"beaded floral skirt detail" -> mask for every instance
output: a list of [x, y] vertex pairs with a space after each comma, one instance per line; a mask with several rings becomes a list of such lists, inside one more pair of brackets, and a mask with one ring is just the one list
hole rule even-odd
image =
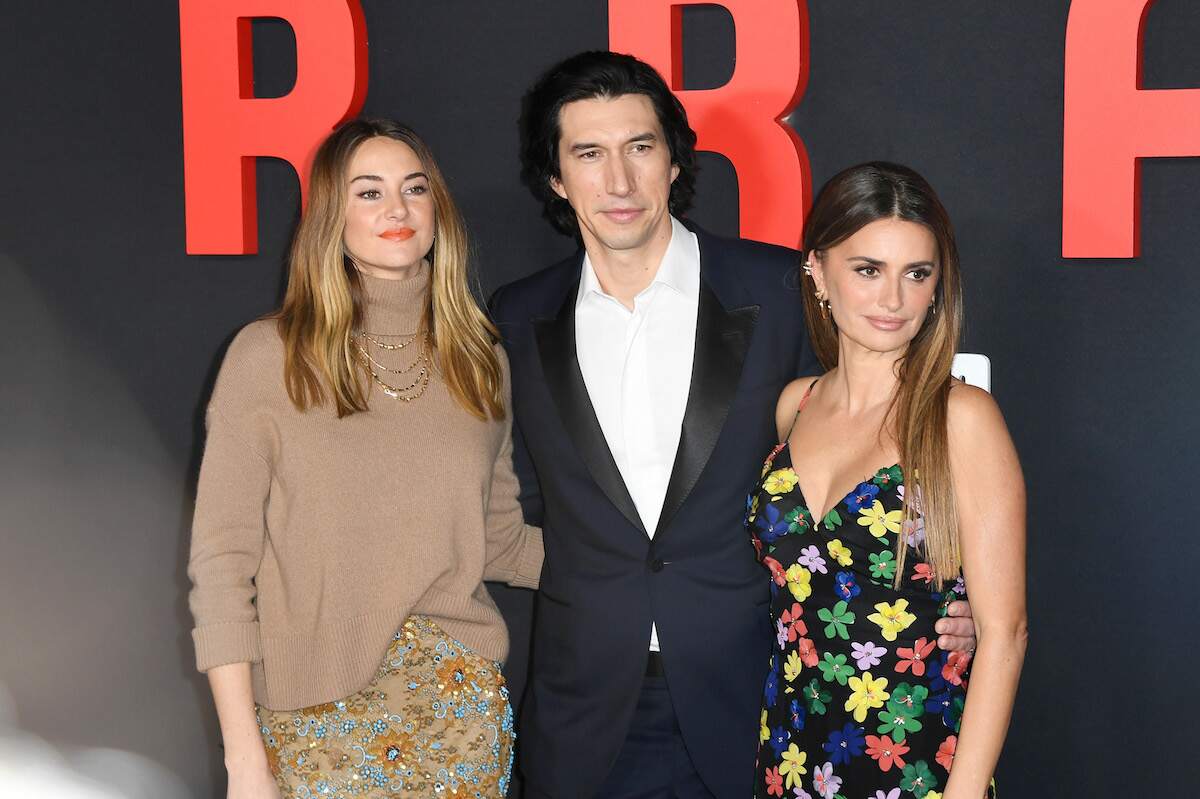
[[285, 799], [360, 797], [505, 797], [510, 779], [514, 736], [512, 714], [499, 662], [487, 661], [451, 637], [426, 616], [410, 616], [394, 637], [377, 676], [366, 688], [342, 700], [294, 711], [272, 711], [259, 706], [258, 717], [270, 765]]

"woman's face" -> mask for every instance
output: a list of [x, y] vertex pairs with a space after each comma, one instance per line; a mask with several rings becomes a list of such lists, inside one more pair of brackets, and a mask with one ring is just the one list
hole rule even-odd
[[405, 143], [386, 137], [374, 137], [363, 142], [352, 155], [346, 172], [347, 188], [345, 215], [344, 246], [350, 256], [362, 271], [377, 277], [396, 279], [411, 275], [432, 247], [435, 230], [435, 212], [428, 178], [416, 153]]
[[891, 218], [870, 223], [838, 245], [812, 256], [813, 277], [818, 289], [824, 291], [844, 345], [846, 339], [872, 352], [887, 353], [902, 351], [917, 334], [930, 310], [940, 272], [936, 240], [928, 228], [917, 223]]

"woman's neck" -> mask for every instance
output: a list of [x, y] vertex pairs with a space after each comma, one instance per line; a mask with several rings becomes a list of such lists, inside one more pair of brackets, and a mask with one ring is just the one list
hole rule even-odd
[[421, 327], [428, 300], [431, 275], [430, 265], [423, 260], [420, 267], [406, 277], [390, 279], [373, 276], [362, 271], [358, 273], [362, 290], [364, 318], [363, 329], [374, 336], [400, 336], [415, 333]]

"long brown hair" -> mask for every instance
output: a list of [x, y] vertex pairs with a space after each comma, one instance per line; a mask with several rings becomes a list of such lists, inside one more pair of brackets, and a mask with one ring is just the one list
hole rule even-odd
[[[805, 222], [803, 241], [806, 254], [824, 253], [875, 220], [894, 218], [921, 224], [934, 235], [940, 272], [932, 308], [898, 364], [899, 383], [883, 425], [894, 424], [894, 436], [899, 448], [907, 488], [904, 499], [904, 532], [914, 531], [923, 520], [925, 535], [922, 552], [938, 585], [957, 576], [961, 566], [953, 483], [948, 454], [947, 407], [952, 380], [951, 368], [961, 335], [962, 307], [958, 252], [950, 219], [931, 186], [915, 170], [879, 161], [848, 168], [835, 176], [824, 186]], [[833, 317], [823, 318], [815, 294], [815, 283], [811, 279], [802, 293], [807, 327], [816, 354], [827, 371], [838, 366], [838, 332]], [[898, 535], [895, 586], [899, 586], [906, 559], [906, 534]]]
[[344, 250], [347, 167], [357, 147], [373, 137], [388, 137], [412, 147], [427, 174], [435, 212], [435, 243], [429, 255], [432, 265], [431, 286], [422, 316], [421, 329], [428, 332], [441, 375], [454, 399], [476, 418], [504, 418], [501, 365], [494, 348], [499, 333], [479, 307], [471, 291], [469, 276], [470, 250], [465, 225], [430, 149], [412, 129], [390, 120], [358, 119], [342, 124], [320, 144], [311, 169], [308, 199], [290, 249], [288, 284], [283, 304], [275, 316], [285, 347], [285, 381], [290, 399], [300, 411], [332, 399], [338, 418], [367, 409], [368, 386], [362, 366], [353, 354], [351, 334], [363, 324], [363, 291], [358, 272]]

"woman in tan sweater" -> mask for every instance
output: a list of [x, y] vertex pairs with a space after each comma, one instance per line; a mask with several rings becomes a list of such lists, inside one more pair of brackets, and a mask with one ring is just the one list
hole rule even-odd
[[189, 569], [197, 664], [209, 677], [223, 733], [230, 799], [320, 794], [367, 796], [504, 796], [511, 767], [512, 717], [499, 668], [508, 646], [506, 627], [482, 581], [536, 588], [542, 561], [541, 532], [523, 524], [511, 462], [507, 362], [467, 285], [467, 244], [461, 220], [429, 150], [411, 130], [388, 121], [358, 120], [342, 125], [320, 147], [312, 167], [309, 198], [292, 245], [287, 293], [280, 312], [244, 327], [228, 348], [208, 409], [208, 434], [199, 481]]

